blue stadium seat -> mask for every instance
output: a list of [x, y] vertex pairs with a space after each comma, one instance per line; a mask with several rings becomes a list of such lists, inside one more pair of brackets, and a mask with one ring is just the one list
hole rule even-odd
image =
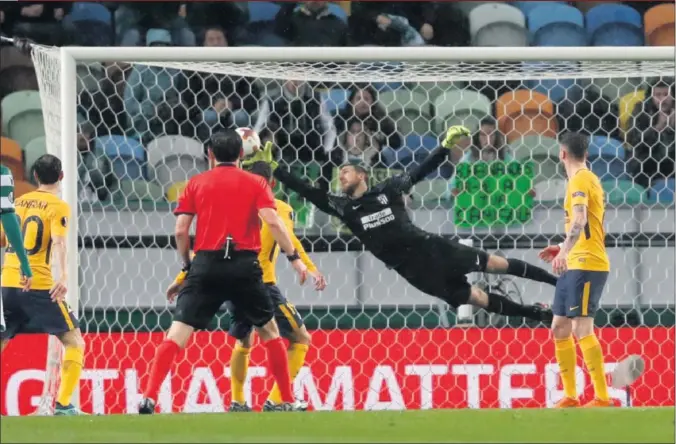
[[263, 1], [248, 1], [249, 19], [249, 23], [263, 22], [268, 21], [273, 21], [276, 15], [281, 8], [279, 5], [273, 2]]
[[[334, 15], [345, 23], [347, 23], [348, 19], [348, 16], [345, 10], [340, 6], [334, 3], [329, 3], [328, 6], [329, 13], [333, 14]], [[302, 7], [300, 6], [302, 5], [299, 5], [294, 9], [297, 10]]]
[[644, 42], [644, 35], [642, 23], [642, 19], [640, 13], [630, 6], [614, 3], [609, 3], [596, 6], [588, 11], [586, 15], [587, 31], [588, 38], [590, 43], [595, 46], [643, 46]]
[[524, 15], [528, 16], [529, 13], [534, 9], [541, 6], [550, 6], [554, 4], [561, 4], [565, 6], [566, 2], [552, 1], [516, 1], [512, 3], [512, 4], [523, 12]]
[[626, 155], [624, 147], [621, 141], [605, 136], [592, 136], [590, 140], [588, 151], [588, 159], [590, 163], [591, 170], [599, 177], [601, 181], [610, 181], [618, 179], [628, 179], [625, 160]]
[[112, 14], [106, 7], [98, 3], [80, 2], [74, 2], [68, 16], [71, 22], [91, 21], [100, 22], [110, 26], [112, 21]]
[[387, 147], [381, 151], [381, 159], [389, 166], [393, 166], [406, 167], [415, 162], [420, 162], [433, 150], [439, 145], [437, 138], [429, 135], [410, 134], [405, 137], [404, 145], [397, 150]]
[[[566, 98], [577, 97], [581, 95], [583, 88], [573, 79], [541, 79], [537, 80], [525, 80], [525, 86], [530, 89], [545, 94], [554, 102], [560, 102]], [[543, 72], [543, 69], [551, 69], [551, 63], [535, 62], [524, 62], [523, 65], [527, 71]], [[559, 66], [569, 65], [565, 70], [567, 72], [574, 72], [578, 70], [578, 66], [572, 62], [569, 64], [563, 62], [556, 64]]]
[[666, 179], [659, 179], [655, 181], [650, 190], [649, 195], [650, 199], [659, 203], [668, 204], [674, 203], [674, 197], [676, 185], [674, 178], [670, 178]]
[[349, 95], [349, 91], [342, 89], [336, 88], [321, 92], [320, 97], [321, 95], [322, 102], [327, 112], [332, 113], [340, 111], [347, 103]]
[[145, 150], [141, 143], [136, 139], [123, 136], [112, 135], [108, 136], [102, 136], [95, 139], [95, 149], [110, 159], [113, 166], [113, 172], [118, 179], [125, 180], [136, 180], [145, 178], [146, 163], [145, 160], [146, 155]]
[[587, 38], [584, 29], [584, 18], [581, 12], [574, 7], [559, 3], [551, 4], [547, 4], [539, 6], [531, 10], [527, 17], [529, 29], [533, 46], [587, 46]]

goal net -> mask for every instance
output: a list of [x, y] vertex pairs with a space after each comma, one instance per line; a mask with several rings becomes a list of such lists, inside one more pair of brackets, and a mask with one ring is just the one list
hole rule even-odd
[[[30, 134], [3, 111], [7, 136], [22, 143], [26, 172], [41, 152], [57, 153], [65, 160], [64, 196], [78, 211], [69, 254], [72, 267], [69, 302], [77, 311], [87, 344], [80, 398], [82, 409], [96, 413], [134, 413], [155, 351], [171, 321], [173, 311], [164, 294], [180, 267], [174, 248], [174, 206], [188, 178], [207, 168], [203, 145], [216, 130], [248, 125], [276, 144], [282, 163], [319, 186], [336, 187], [336, 166], [355, 158], [370, 167], [375, 182], [413, 167], [434, 149], [448, 126], [463, 124], [472, 130], [472, 142], [453, 151], [448, 162], [414, 189], [407, 200], [415, 223], [428, 231], [456, 237], [486, 251], [538, 263], [538, 250], [563, 238], [565, 179], [558, 157], [557, 136], [568, 130], [590, 134], [589, 163], [602, 182], [607, 202], [605, 242], [613, 268], [596, 319], [609, 373], [626, 356], [639, 353], [646, 362], [646, 372], [630, 390], [612, 388], [611, 395], [622, 405], [660, 406], [674, 404], [674, 122], [658, 123], [659, 100], [673, 100], [673, 48], [384, 48], [308, 49], [236, 48], [213, 51], [203, 48], [73, 48], [66, 50], [38, 47], [32, 52], [40, 91], [17, 91], [45, 129]], [[435, 299], [420, 293], [369, 254], [342, 225], [279, 185], [275, 194], [294, 208], [296, 233], [330, 284], [322, 294], [298, 285], [284, 260], [278, 266], [279, 286], [300, 312], [313, 338], [306, 364], [294, 382], [295, 393], [316, 410], [551, 407], [562, 395], [550, 332], [546, 327], [465, 308], [456, 313]], [[222, 412], [230, 403], [228, 315], [224, 310], [207, 331], [197, 332], [161, 389], [159, 408], [164, 412]], [[28, 414], [55, 389], [58, 342], [25, 336], [2, 363], [3, 414]], [[524, 303], [551, 303], [554, 288], [517, 279], [477, 275], [471, 281]], [[273, 383], [265, 370], [263, 348], [253, 349], [246, 391], [250, 404], [259, 409]], [[577, 369], [578, 390], [589, 396], [591, 384], [580, 360]], [[49, 371], [45, 370], [45, 353], [52, 357]]]

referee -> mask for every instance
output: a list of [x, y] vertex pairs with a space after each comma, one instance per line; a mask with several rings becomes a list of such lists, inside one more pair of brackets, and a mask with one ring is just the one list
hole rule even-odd
[[[179, 293], [173, 321], [165, 340], [156, 350], [144, 396], [139, 406], [139, 414], [154, 414], [158, 392], [176, 357], [196, 329], [205, 329], [224, 302], [228, 301], [255, 327], [267, 351], [268, 371], [272, 374], [280, 389], [285, 410], [295, 410], [286, 350], [275, 322], [273, 305], [262, 279], [262, 272], [257, 258], [260, 248], [260, 218], [268, 225], [275, 239], [300, 277], [301, 283], [305, 281], [307, 270], [294, 247], [283, 222], [276, 213], [274, 197], [268, 183], [262, 178], [242, 170], [239, 163], [242, 156], [242, 139], [234, 130], [213, 135], [208, 148], [211, 169], [190, 179], [178, 203], [176, 210], [176, 243], [188, 277]], [[190, 225], [197, 216], [193, 263], [190, 257]]]

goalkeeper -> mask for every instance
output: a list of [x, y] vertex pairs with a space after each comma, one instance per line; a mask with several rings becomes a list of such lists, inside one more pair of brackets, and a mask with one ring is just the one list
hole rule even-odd
[[470, 130], [461, 126], [453, 126], [448, 130], [442, 145], [435, 150], [419, 165], [400, 175], [392, 177], [372, 187], [368, 186], [368, 171], [360, 165], [349, 164], [340, 168], [339, 179], [342, 194], [336, 195], [315, 187], [305, 181], [291, 175], [287, 170], [277, 167], [269, 147], [254, 156], [254, 160], [266, 161], [272, 166], [275, 178], [323, 211], [340, 219], [373, 255], [399, 274], [420, 291], [441, 299], [454, 307], [469, 304], [506, 316], [519, 316], [539, 321], [550, 321], [552, 317], [551, 311], [539, 305], [522, 305], [498, 294], [486, 292], [468, 283], [466, 273], [481, 272], [512, 275], [556, 286], [557, 278], [543, 269], [517, 259], [507, 259], [492, 255], [484, 251], [466, 246], [445, 237], [424, 231], [413, 224], [407, 212], [403, 197], [413, 186], [435, 170], [444, 162], [449, 152], [461, 139], [470, 135]]
[[[289, 303], [276, 284], [277, 279], [275, 269], [280, 250], [267, 225], [263, 223], [261, 229], [261, 248], [258, 258], [263, 274], [263, 280], [274, 303], [276, 320], [279, 327], [281, 336], [289, 340], [288, 358], [291, 380], [293, 380], [303, 366], [310, 342], [310, 336], [293, 304]], [[232, 313], [229, 334], [237, 340], [230, 362], [232, 398], [229, 412], [247, 412], [252, 410], [246, 403], [244, 389], [249, 363], [249, 357], [253, 336], [253, 325], [240, 315], [235, 308], [228, 306]], [[314, 279], [315, 287], [319, 292], [326, 287], [326, 280], [306, 253], [300, 241], [293, 233], [293, 210], [286, 202], [276, 199], [277, 213], [285, 223], [295, 248], [310, 274]], [[243, 166], [248, 166], [248, 171], [264, 178], [273, 186], [272, 170], [268, 162], [245, 162]], [[263, 411], [281, 411], [283, 403], [276, 383], [263, 406]], [[186, 272], [181, 272], [166, 292], [170, 301], [176, 296], [186, 276]], [[307, 402], [298, 401], [300, 410], [307, 410]]]

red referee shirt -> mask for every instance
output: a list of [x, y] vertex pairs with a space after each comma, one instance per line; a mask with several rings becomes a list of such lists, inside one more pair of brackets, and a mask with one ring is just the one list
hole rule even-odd
[[220, 250], [225, 247], [227, 235], [231, 236], [237, 250], [247, 250], [259, 252], [261, 247], [260, 236], [260, 223], [258, 211], [263, 208], [276, 208], [273, 194], [267, 182], [261, 177], [242, 170], [232, 165], [220, 165], [212, 169], [191, 178], [179, 199], [175, 214], [191, 214], [197, 216], [197, 221], [194, 251], [207, 250]]

